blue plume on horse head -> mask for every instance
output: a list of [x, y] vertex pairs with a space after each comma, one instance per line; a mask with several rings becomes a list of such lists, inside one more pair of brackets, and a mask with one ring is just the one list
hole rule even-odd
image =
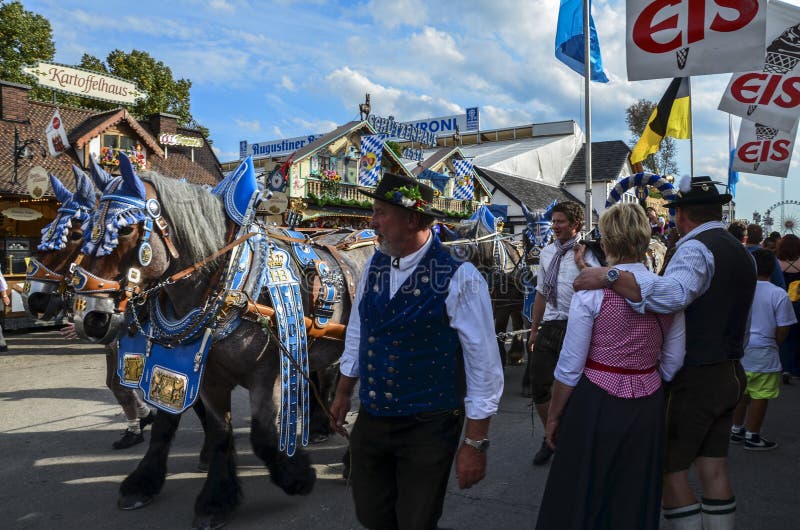
[[51, 173], [49, 174], [51, 185], [53, 189], [56, 199], [64, 205], [67, 205], [73, 198], [73, 193], [69, 191], [57, 177]]
[[112, 181], [114, 177], [105, 171], [97, 162], [94, 157], [90, 157], [90, 173], [93, 181], [98, 190], [102, 193], [105, 189], [108, 183]]
[[558, 204], [558, 202], [555, 198], [551, 203], [545, 210], [543, 214], [542, 219], [546, 221], [551, 221], [552, 219], [552, 211], [554, 207]]
[[123, 153], [119, 153], [119, 167], [123, 179], [123, 183], [117, 191], [118, 194], [136, 197], [145, 200], [146, 194], [144, 184], [135, 172], [129, 158]]
[[73, 198], [80, 208], [82, 207], [88, 210], [93, 210], [95, 203], [95, 194], [94, 187], [91, 180], [82, 169], [75, 165], [71, 166], [75, 177], [76, 191], [73, 195]]

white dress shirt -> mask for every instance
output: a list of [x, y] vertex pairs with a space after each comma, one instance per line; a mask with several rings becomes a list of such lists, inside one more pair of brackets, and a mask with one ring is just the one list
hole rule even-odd
[[[451, 327], [457, 331], [463, 352], [466, 383], [465, 411], [468, 418], [477, 420], [487, 418], [497, 412], [504, 385], [504, 375], [495, 333], [491, 302], [486, 282], [475, 267], [466, 261], [457, 269], [450, 282], [445, 303]], [[345, 348], [340, 361], [340, 372], [349, 377], [359, 377], [360, 316], [359, 308], [372, 258], [371, 256], [365, 265], [358, 286], [346, 332]], [[432, 243], [430, 235], [427, 242], [418, 251], [399, 259], [399, 267], [390, 267], [390, 299], [394, 295], [416, 268]]]
[[678, 241], [676, 250], [666, 269], [664, 276], [653, 275], [646, 271], [633, 272], [641, 291], [642, 301], [637, 303], [629, 301], [630, 306], [641, 314], [646, 310], [664, 314], [683, 310], [708, 290], [715, 272], [714, 256], [704, 244], [693, 238], [698, 234], [711, 229], [726, 228], [720, 221], [710, 221], [697, 226]]
[[[571, 300], [574, 293], [573, 283], [580, 272], [575, 262], [574, 249], [565, 253], [561, 260], [557, 280], [557, 305], [554, 306], [548, 301], [541, 321], [564, 320], [568, 318]], [[540, 265], [537, 272], [537, 284], [536, 289], [539, 295], [544, 296], [543, 291], [546, 273], [556, 253], [555, 243], [551, 243], [543, 248], [540, 255]], [[587, 249], [584, 255], [585, 262], [590, 266], [599, 266], [599, 262], [591, 251]]]
[[[600, 311], [604, 296], [602, 289], [579, 291], [575, 293], [570, 306], [567, 332], [554, 374], [555, 379], [572, 388], [577, 385], [583, 372], [588, 357], [594, 322]], [[663, 341], [658, 369], [663, 380], [671, 381], [677, 371], [682, 367], [685, 355], [685, 315], [682, 311], [675, 314], [671, 325]], [[647, 270], [643, 264], [629, 263], [616, 265], [616, 268], [633, 273], [638, 276], [656, 275]]]

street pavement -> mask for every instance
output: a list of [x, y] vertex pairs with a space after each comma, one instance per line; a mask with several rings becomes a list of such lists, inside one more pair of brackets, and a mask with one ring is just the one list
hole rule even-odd
[[[63, 340], [55, 330], [9, 334], [9, 353], [0, 354], [0, 528], [42, 529], [139, 528], [158, 529], [189, 528], [192, 520], [194, 499], [201, 488], [206, 475], [195, 471], [203, 433], [193, 412], [185, 415], [170, 453], [167, 480], [160, 494], [150, 506], [129, 513], [116, 509], [117, 486], [136, 465], [146, 450], [150, 430], [145, 430], [145, 443], [123, 451], [113, 451], [111, 445], [124, 431], [124, 418], [105, 384], [105, 361], [102, 347]], [[440, 527], [458, 529], [533, 528], [549, 467], [531, 467], [531, 458], [541, 439], [541, 425], [537, 423], [535, 437], [531, 435], [529, 402], [520, 395], [521, 366], [506, 367], [506, 389], [499, 413], [492, 421], [488, 474], [484, 481], [471, 489], [461, 491], [451, 477]], [[308, 448], [319, 478], [313, 492], [308, 497], [289, 497], [269, 482], [268, 473], [249, 447], [249, 407], [244, 389], [235, 390], [232, 411], [238, 457], [239, 474], [245, 497], [229, 524], [228, 528], [358, 529], [347, 484], [340, 477], [344, 441], [338, 437]], [[781, 444], [777, 450], [765, 453], [746, 452], [740, 447], [731, 447], [731, 472], [737, 496], [737, 529], [800, 529], [796, 486], [800, 465], [800, 381], [792, 386], [783, 386], [781, 397], [770, 405], [763, 433]]]

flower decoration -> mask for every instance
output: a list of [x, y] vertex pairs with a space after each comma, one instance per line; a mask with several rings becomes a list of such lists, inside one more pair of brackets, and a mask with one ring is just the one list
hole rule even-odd
[[404, 186], [395, 188], [385, 193], [385, 199], [390, 202], [400, 205], [407, 208], [412, 208], [421, 209], [429, 203], [423, 199], [418, 186], [408, 187], [410, 186]]
[[119, 153], [124, 152], [129, 158], [135, 170], [143, 170], [147, 169], [146, 157], [141, 145], [137, 144], [135, 149], [124, 150], [105, 146], [101, 148], [99, 163], [103, 166], [115, 168], [119, 166]]
[[331, 169], [327, 169], [322, 172], [322, 177], [326, 180], [328, 180], [334, 182], [338, 182], [342, 181], [340, 176], [336, 171]]

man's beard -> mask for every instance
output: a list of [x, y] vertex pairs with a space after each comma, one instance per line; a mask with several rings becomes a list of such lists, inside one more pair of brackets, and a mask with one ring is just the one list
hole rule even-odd
[[384, 254], [388, 255], [392, 257], [398, 257], [400, 253], [399, 249], [391, 245], [384, 239], [383, 241], [378, 243], [378, 249]]

